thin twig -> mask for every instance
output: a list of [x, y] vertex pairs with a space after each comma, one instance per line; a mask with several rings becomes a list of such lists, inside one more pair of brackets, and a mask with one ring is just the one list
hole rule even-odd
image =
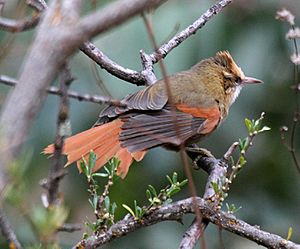
[[206, 24], [210, 19], [216, 15], [232, 2], [232, 0], [221, 0], [208, 9], [205, 13], [200, 16], [197, 20], [167, 42], [160, 47], [160, 48], [150, 55], [151, 59], [152, 59], [152, 63], [155, 63], [161, 59], [166, 57], [168, 53], [192, 35], [194, 34]]
[[70, 128], [68, 124], [69, 120], [69, 101], [67, 93], [69, 86], [73, 80], [73, 78], [67, 65], [62, 68], [60, 75], [60, 90], [62, 94], [60, 104], [57, 121], [57, 125], [56, 136], [54, 144], [54, 150], [53, 157], [51, 163], [47, 180], [47, 198], [49, 206], [53, 205], [58, 203], [59, 199], [59, 183], [62, 177], [55, 177], [58, 175], [64, 175], [64, 169], [62, 161], [62, 156], [64, 141], [65, 136], [69, 135], [70, 131], [69, 130]]
[[[291, 134], [290, 143], [290, 152], [295, 165], [298, 172], [300, 175], [300, 165], [298, 161], [298, 159], [296, 155], [296, 148], [295, 143], [297, 124], [298, 126], [300, 115], [300, 106], [298, 98], [299, 98], [299, 92], [298, 85], [300, 84], [298, 81], [299, 67], [295, 62], [294, 64], [294, 85], [295, 89], [296, 105], [293, 117], [293, 121]], [[293, 41], [294, 48], [295, 54], [298, 58], [299, 55], [297, 43], [296, 38], [294, 38]], [[295, 25], [292, 25], [292, 28], [295, 32]]]
[[83, 228], [81, 224], [73, 224], [65, 223], [65, 224], [58, 228], [57, 231], [58, 232], [66, 232], [70, 233], [78, 231], [81, 231]]
[[[291, 59], [294, 65], [294, 80], [292, 88], [294, 88], [295, 92], [296, 104], [293, 116], [292, 125], [290, 136], [290, 143], [286, 142], [286, 139], [284, 133], [288, 131], [288, 130], [284, 125], [280, 130], [281, 139], [283, 143], [291, 154], [292, 159], [297, 170], [300, 175], [300, 164], [297, 157], [296, 152], [296, 147], [295, 143], [297, 126], [299, 122], [300, 118], [300, 103], [299, 99], [300, 83], [298, 82], [299, 66], [296, 62]], [[298, 48], [296, 38], [300, 38], [296, 35], [290, 36], [290, 32], [296, 34], [295, 17], [289, 10], [283, 9], [276, 12], [276, 17], [274, 18], [284, 21], [288, 23], [291, 27], [290, 31], [287, 33], [286, 38], [292, 40], [294, 48], [294, 54], [297, 59], [299, 56]]]
[[[99, 235], [93, 235], [79, 242], [73, 249], [80, 248], [91, 249], [108, 243], [116, 238], [123, 236], [140, 228], [145, 227], [164, 221], [174, 220], [175, 221], [182, 220], [183, 215], [189, 213], [195, 213], [193, 202], [193, 198], [188, 198], [162, 207], [155, 210], [153, 210], [142, 218], [138, 220], [133, 217], [126, 217], [122, 220], [112, 225], [108, 230], [108, 231]], [[252, 226], [230, 214], [226, 212], [220, 211], [213, 208], [203, 199], [196, 197], [197, 209], [200, 210], [202, 216], [210, 222], [226, 230], [257, 243], [271, 249], [300, 249], [300, 245], [287, 240], [279, 236], [262, 230], [256, 226]]]
[[[172, 113], [172, 121], [174, 125], [174, 129], [176, 133], [177, 138], [180, 142], [181, 139], [180, 128], [178, 127], [176, 115], [176, 109], [173, 100], [173, 94], [171, 88], [169, 79], [167, 76], [167, 74], [165, 66], [162, 60], [159, 60], [158, 62], [164, 81], [168, 98], [168, 103], [170, 104]], [[191, 170], [188, 164], [187, 154], [185, 152], [185, 148], [182, 140], [180, 146], [180, 155], [183, 166], [188, 182], [190, 193], [193, 199], [197, 196], [197, 192], [193, 178], [191, 172]], [[157, 45], [152, 26], [150, 22], [148, 20], [145, 14], [142, 15], [151, 43], [154, 48], [156, 52], [158, 50]], [[198, 221], [198, 226], [201, 230], [200, 233], [202, 233], [202, 217], [199, 211], [195, 208], [196, 212], [195, 211], [196, 219], [197, 223]], [[194, 205], [196, 208], [196, 203], [195, 201]]]
[[2, 209], [1, 207], [0, 210], [0, 229], [2, 234], [7, 240], [9, 242], [10, 248], [22, 249], [22, 247], [20, 243], [17, 238], [17, 237], [10, 224], [7, 218]]
[[36, 11], [42, 12], [47, 9], [47, 3], [43, 0], [26, 0], [26, 4], [36, 9]]
[[[67, 94], [69, 98], [71, 98], [75, 99], [79, 101], [83, 101], [90, 102], [98, 104], [109, 104], [117, 106], [126, 106], [126, 103], [120, 101], [106, 96], [93, 95], [87, 94], [80, 94], [74, 91], [68, 90]], [[6, 85], [10, 86], [14, 86], [18, 84], [18, 81], [15, 79], [5, 75], [0, 75], [0, 82]], [[62, 96], [62, 92], [59, 88], [52, 86], [51, 86], [47, 88], [47, 93], [55, 95]]]
[[1, 17], [0, 18], [0, 31], [1, 29], [8, 32], [13, 32], [11, 33], [26, 31], [35, 27], [39, 22], [41, 16], [41, 12], [37, 11], [32, 17], [29, 17], [22, 20], [15, 20], [7, 18]]

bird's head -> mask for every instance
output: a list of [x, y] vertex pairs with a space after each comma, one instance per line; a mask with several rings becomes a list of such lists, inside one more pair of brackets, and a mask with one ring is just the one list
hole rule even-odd
[[200, 70], [203, 72], [208, 72], [205, 78], [207, 83], [213, 87], [214, 84], [217, 88], [221, 87], [223, 93], [227, 98], [229, 102], [228, 104], [231, 105], [235, 100], [239, 94], [242, 87], [248, 84], [262, 83], [262, 81], [258, 79], [251, 77], [247, 77], [238, 65], [237, 65], [228, 51], [221, 51], [217, 52], [215, 56], [203, 61], [204, 62], [199, 64], [203, 66], [207, 69], [205, 70]]

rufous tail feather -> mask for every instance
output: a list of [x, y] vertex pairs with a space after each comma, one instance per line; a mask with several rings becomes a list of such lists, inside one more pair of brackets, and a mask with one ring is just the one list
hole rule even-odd
[[[112, 157], [116, 157], [120, 160], [120, 164], [117, 170], [117, 174], [123, 178], [125, 177], [128, 172], [130, 166], [134, 160], [138, 161], [142, 160], [146, 152], [147, 151], [141, 151], [130, 153], [126, 148], [122, 148], [120, 144], [119, 138], [119, 134], [123, 123], [121, 120], [117, 119], [113, 121], [99, 126], [98, 126], [77, 134], [73, 136], [66, 139], [64, 145], [63, 154], [67, 155], [68, 160], [65, 166], [69, 165], [76, 161], [78, 169], [80, 170], [80, 163], [83, 156], [87, 162], [88, 160], [90, 151], [94, 151], [97, 157], [95, 165], [93, 171], [97, 171], [107, 163]], [[52, 144], [44, 149], [43, 154], [53, 154], [54, 150], [54, 145]]]

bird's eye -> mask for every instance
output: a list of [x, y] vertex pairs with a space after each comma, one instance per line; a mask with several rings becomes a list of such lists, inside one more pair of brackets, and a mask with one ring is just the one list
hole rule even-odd
[[239, 85], [240, 84], [242, 83], [242, 79], [239, 77], [237, 77], [235, 82]]

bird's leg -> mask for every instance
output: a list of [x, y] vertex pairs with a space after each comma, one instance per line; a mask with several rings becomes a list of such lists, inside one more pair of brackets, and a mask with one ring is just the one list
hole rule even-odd
[[188, 155], [193, 161], [193, 168], [198, 170], [199, 169], [201, 168], [202, 169], [208, 173], [212, 170], [212, 166], [216, 164], [217, 159], [214, 157], [210, 151], [204, 148], [201, 148], [196, 145], [197, 144], [193, 144], [188, 147], [186, 147], [186, 151]]

